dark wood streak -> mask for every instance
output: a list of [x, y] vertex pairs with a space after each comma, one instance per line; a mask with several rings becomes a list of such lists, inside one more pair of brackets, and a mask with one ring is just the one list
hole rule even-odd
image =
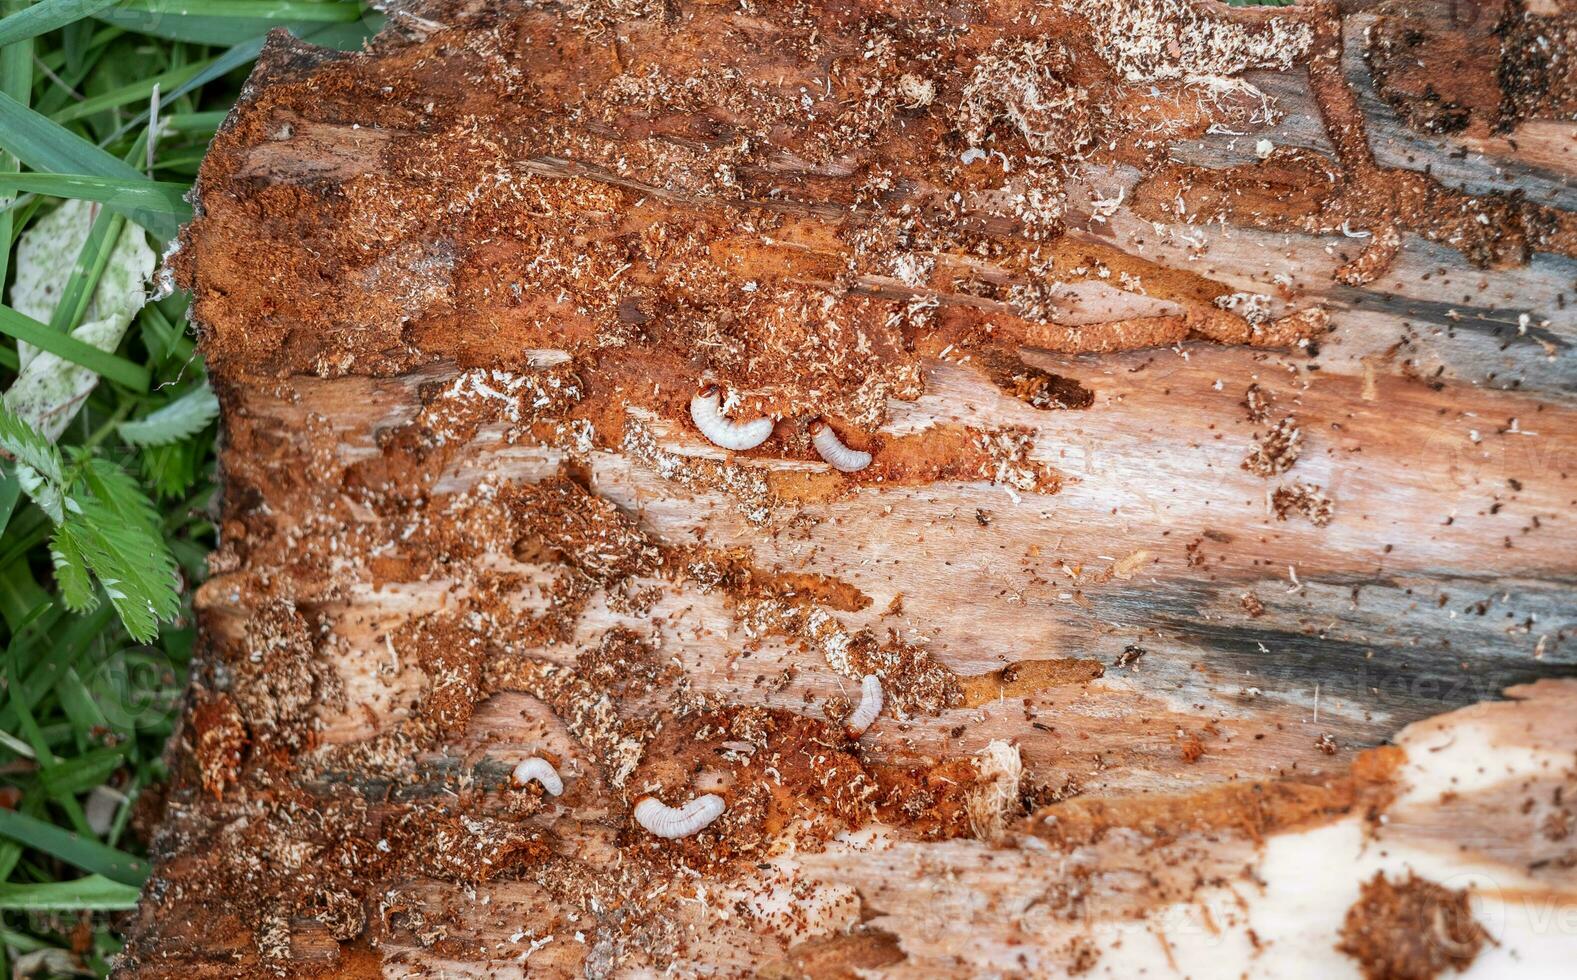
[[[1502, 349], [1518, 346], [1532, 346], [1543, 352], [1545, 343], [1563, 351], [1571, 348], [1577, 336], [1568, 337], [1552, 326], [1546, 326], [1542, 310], [1531, 308], [1481, 306], [1397, 295], [1370, 288], [1358, 288], [1332, 283], [1325, 296], [1332, 302], [1346, 307], [1385, 312], [1413, 321], [1420, 321], [1449, 330], [1477, 334], [1505, 342]], [[1570, 266], [1572, 274], [1577, 276], [1577, 260], [1552, 257], [1551, 261]], [[1525, 315], [1531, 324], [1522, 330], [1519, 319]], [[1559, 373], [1569, 374], [1563, 367]]]

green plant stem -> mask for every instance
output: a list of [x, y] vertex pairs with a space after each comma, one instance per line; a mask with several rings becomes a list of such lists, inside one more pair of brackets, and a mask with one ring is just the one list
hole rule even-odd
[[128, 400], [118, 404], [114, 412], [85, 439], [82, 444], [85, 449], [91, 449], [97, 446], [106, 438], [115, 431], [116, 427], [130, 414], [136, 404]]

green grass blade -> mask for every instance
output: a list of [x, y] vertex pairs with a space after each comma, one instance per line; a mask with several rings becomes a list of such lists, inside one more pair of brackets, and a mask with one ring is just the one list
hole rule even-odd
[[67, 669], [56, 686], [55, 694], [77, 737], [81, 755], [41, 774], [41, 782], [51, 794], [85, 793], [106, 782], [123, 761], [130, 746], [128, 742], [95, 749], [93, 733], [107, 731], [114, 727], [76, 669], [72, 667]]
[[328, 23], [348, 23], [361, 19], [362, 12], [358, 3], [312, 3], [265, 0], [128, 0], [118, 6], [95, 14], [98, 19], [133, 32], [173, 40], [219, 45], [237, 45], [263, 34], [275, 27], [287, 27], [299, 36], [309, 29]]
[[[43, 652], [39, 662], [0, 708], [0, 730], [10, 731], [22, 724], [23, 705], [40, 699], [55, 686], [66, 667], [110, 625], [116, 615], [106, 603], [85, 616], [62, 617], [58, 607], [52, 606], [45, 610], [36, 626], [37, 633], [51, 637], [50, 642], [42, 644]], [[23, 654], [21, 650], [7, 649], [7, 656], [14, 660]], [[53, 635], [59, 633], [59, 641], [54, 641]]]
[[[125, 753], [115, 748], [102, 748], [89, 751], [78, 757], [62, 761], [40, 774], [40, 786], [52, 796], [59, 797], [84, 793], [102, 784], [124, 763]], [[98, 711], [90, 698], [84, 702], [63, 698], [63, 704], [68, 705], [68, 717], [72, 707]], [[78, 733], [89, 731], [79, 719], [72, 718], [72, 730]], [[100, 712], [98, 724], [107, 729], [111, 726]]]
[[[12, 153], [34, 170], [55, 173], [86, 174], [131, 180], [146, 179], [138, 170], [5, 94], [0, 92], [0, 148]], [[180, 224], [171, 214], [115, 207], [120, 213], [165, 240], [173, 238]]]
[[[258, 36], [239, 43], [215, 58], [204, 71], [167, 92], [161, 92], [160, 104], [161, 108], [188, 93], [256, 60], [264, 44], [264, 36]], [[150, 114], [145, 110], [111, 134], [109, 141], [117, 139], [125, 133], [148, 122]]]
[[63, 123], [83, 118], [132, 103], [146, 103], [155, 86], [163, 90], [179, 85], [202, 72], [210, 64], [206, 61], [184, 66], [151, 76], [75, 103], [51, 115], [54, 122]]
[[0, 19], [0, 46], [29, 39], [75, 22], [112, 6], [118, 0], [44, 0]]
[[0, 173], [0, 195], [11, 193], [32, 193], [53, 197], [96, 201], [107, 205], [166, 212], [184, 222], [191, 218], [191, 208], [184, 198], [190, 189], [188, 185], [172, 182], [116, 178], [83, 174]]
[[28, 952], [40, 949], [54, 947], [52, 943], [45, 942], [27, 934], [8, 928], [0, 927], [0, 941], [6, 945], [14, 947], [21, 952]]
[[[213, 133], [221, 126], [228, 114], [228, 110], [212, 110], [208, 111], [177, 113], [168, 113], [162, 116], [164, 128], [171, 131], [194, 133]], [[171, 97], [175, 97], [176, 93], [172, 88]], [[161, 103], [166, 99], [161, 95]]]
[[94, 30], [94, 24], [88, 20], [79, 20], [64, 25], [60, 36], [66, 59], [67, 69], [74, 74], [83, 75], [88, 69], [90, 62], [90, 48]]
[[91, 230], [77, 256], [48, 324], [52, 330], [68, 333], [82, 322], [82, 317], [103, 274], [113, 243], [117, 242], [124, 226], [124, 218], [107, 210], [100, 210], [92, 223]]
[[21, 488], [13, 469], [8, 467], [0, 479], [0, 532], [4, 531], [8, 525], [21, 495]]
[[70, 881], [22, 884], [16, 883], [0, 883], [0, 910], [39, 911], [123, 910], [135, 908], [141, 888], [98, 875], [90, 876]]
[[7, 206], [0, 206], [11, 214], [14, 220], [9, 246], [13, 247], [35, 212], [40, 208], [42, 201], [39, 197], [34, 196], [15, 201]]
[[26, 563], [19, 561], [10, 564], [0, 571], [0, 617], [4, 618], [8, 629], [15, 630], [39, 604], [50, 602], [50, 596], [38, 585]]
[[149, 383], [149, 370], [117, 355], [108, 353], [65, 334], [54, 331], [49, 327], [6, 306], [0, 305], [0, 332], [35, 346], [141, 393], [147, 391]]
[[[48, 771], [57, 764], [52, 746], [63, 743], [70, 734], [69, 725], [53, 723], [46, 728], [39, 725], [18, 678], [16, 664], [8, 664], [8, 706], [16, 711], [19, 728], [34, 751], [35, 758], [42, 771]], [[54, 845], [64, 842], [86, 842], [103, 849], [103, 844], [96, 839], [77, 799], [71, 795], [50, 797], [63, 812], [75, 830], [68, 831], [35, 818], [26, 818], [32, 822], [19, 825], [19, 833], [8, 833], [4, 828], [8, 821], [0, 817], [0, 835], [51, 853], [50, 842], [43, 845], [34, 842], [33, 837], [18, 836], [22, 832], [36, 831]], [[93, 857], [92, 851], [82, 851], [89, 857]], [[27, 815], [11, 813], [13, 817]]]
[[[0, 543], [4, 545], [0, 553], [0, 567], [21, 557], [31, 550], [47, 542], [53, 529], [53, 522], [40, 508], [24, 508], [20, 516], [15, 516], [6, 536]], [[6, 717], [4, 708], [0, 708], [0, 718]], [[6, 721], [0, 721], [0, 728], [6, 727]], [[8, 471], [14, 469], [13, 464], [7, 466]]]
[[[51, 48], [47, 42], [41, 45], [43, 49], [38, 54], [38, 63], [54, 72], [59, 72], [65, 68], [68, 60], [67, 53], [62, 47]], [[126, 34], [125, 30], [105, 25], [96, 30], [87, 42], [86, 47], [89, 52], [100, 49], [116, 38]], [[79, 51], [79, 57], [86, 53]]]
[[[32, 107], [46, 116], [60, 109], [70, 101], [80, 100], [81, 96], [78, 90], [91, 79], [92, 74], [103, 62], [109, 51], [103, 47], [90, 47], [79, 51], [75, 60], [80, 63], [74, 67], [70, 60], [60, 66], [53, 77], [46, 76], [50, 84], [37, 94]], [[64, 52], [58, 51], [53, 53], [63, 56]]]
[[157, 168], [183, 177], [193, 182], [207, 153], [207, 147], [193, 147], [183, 152], [175, 153], [162, 152], [157, 163]]
[[157, 363], [161, 365], [173, 356], [179, 356], [184, 360], [193, 354], [193, 344], [157, 304], [149, 303], [141, 311], [139, 322], [142, 328], [143, 342]]
[[[29, 38], [10, 41], [0, 46], [0, 93], [23, 105], [31, 96], [33, 44]], [[8, 205], [0, 215], [0, 286], [6, 282], [12, 240], [20, 226], [15, 223], [17, 215]], [[0, 152], [0, 175], [17, 171], [19, 167], [17, 158], [8, 152]], [[21, 0], [0, 0], [0, 14], [18, 8]], [[1, 26], [20, 14], [13, 14], [0, 21]], [[0, 203], [11, 203], [0, 198]]]

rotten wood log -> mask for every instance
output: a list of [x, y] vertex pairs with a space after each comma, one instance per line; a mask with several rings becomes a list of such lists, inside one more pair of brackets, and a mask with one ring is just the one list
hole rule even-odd
[[[1577, 954], [1577, 657], [1573, 657], [1577, 145], [1570, 0], [1322, 4], [1251, 10], [1188, 0], [802, 4], [613, 0], [491, 5], [443, 0], [398, 8], [367, 52], [340, 56], [275, 34], [199, 177], [198, 215], [174, 258], [225, 413], [223, 536], [197, 603], [203, 635], [149, 882], [120, 976], [884, 976], [1561, 974]], [[701, 437], [688, 406], [703, 384], [719, 385], [733, 418], [777, 417], [762, 446], [730, 453]], [[696, 836], [662, 841], [632, 817], [646, 795], [675, 806], [710, 791], [727, 810]], [[848, 474], [824, 464], [809, 437], [818, 419], [873, 462]], [[843, 727], [867, 674], [880, 678], [887, 707], [863, 736]], [[514, 763], [535, 755], [555, 765], [563, 795], [510, 785]]]

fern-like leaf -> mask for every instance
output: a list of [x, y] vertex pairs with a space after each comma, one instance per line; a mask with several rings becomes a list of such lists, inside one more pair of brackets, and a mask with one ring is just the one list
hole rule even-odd
[[62, 457], [57, 447], [29, 424], [0, 402], [0, 448], [15, 458], [17, 462], [34, 470], [42, 479], [58, 486], [64, 482], [64, 466]]
[[92, 585], [85, 556], [70, 526], [64, 525], [57, 528], [51, 543], [51, 550], [56, 582], [59, 587], [62, 600], [68, 610], [79, 613], [89, 611], [97, 606], [98, 601]]
[[119, 434], [128, 444], [139, 447], [163, 446], [185, 439], [201, 431], [219, 414], [219, 404], [210, 386], [205, 382], [196, 388], [138, 420], [121, 423], [118, 427]]
[[19, 486], [35, 503], [42, 510], [57, 524], [63, 519], [66, 502], [63, 492], [59, 484], [47, 479], [32, 467], [18, 462], [15, 466], [15, 473]]
[[[64, 525], [79, 546], [86, 563], [98, 579], [129, 633], [140, 642], [149, 642], [157, 636], [159, 622], [173, 619], [179, 609], [177, 568], [160, 532], [136, 516], [140, 508], [122, 500], [118, 509], [92, 495], [73, 495]], [[141, 505], [151, 508], [143, 497]]]
[[161, 537], [160, 525], [158, 513], [138, 482], [117, 465], [107, 460], [94, 457], [86, 460], [81, 469], [80, 476], [81, 485], [96, 499], [123, 521], [135, 524], [149, 536], [157, 539]]

